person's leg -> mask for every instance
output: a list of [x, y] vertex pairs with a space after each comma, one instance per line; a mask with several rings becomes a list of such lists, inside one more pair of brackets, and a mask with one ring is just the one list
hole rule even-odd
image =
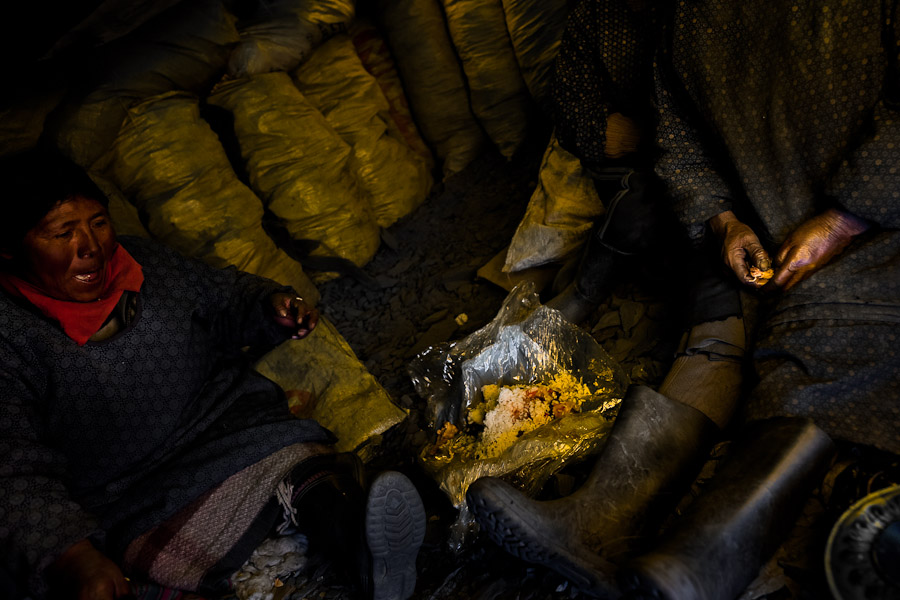
[[668, 210], [663, 204], [664, 197], [661, 184], [650, 170], [628, 167], [608, 167], [591, 172], [595, 187], [608, 209], [604, 218], [596, 224], [586, 244], [573, 280], [560, 294], [548, 301], [547, 305], [560, 311], [570, 322], [581, 323], [604, 301], [611, 291], [622, 263], [630, 257], [643, 258], [659, 243], [667, 226], [666, 217]]
[[759, 570], [786, 536], [815, 485], [819, 483], [834, 453], [834, 446], [830, 438], [808, 419], [782, 417], [754, 423], [733, 446], [726, 461], [686, 511], [665, 534], [653, 551], [631, 561], [619, 575], [627, 598], [654, 600], [714, 600], [737, 597], [757, 575]]
[[381, 473], [366, 490], [362, 463], [354, 453], [343, 453], [313, 458], [301, 464], [290, 476], [290, 502], [295, 523], [300, 531], [308, 535], [312, 550], [320, 550], [356, 582], [366, 596], [375, 600], [406, 599], [413, 593], [416, 576], [416, 557], [424, 537], [425, 514], [421, 499], [409, 479], [397, 472]]

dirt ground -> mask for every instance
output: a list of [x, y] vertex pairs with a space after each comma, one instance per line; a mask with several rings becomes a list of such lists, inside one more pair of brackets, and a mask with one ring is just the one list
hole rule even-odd
[[[459, 548], [447, 543], [458, 512], [417, 461], [418, 454], [431, 437], [424, 414], [425, 401], [416, 394], [406, 367], [417, 354], [436, 344], [463, 338], [493, 319], [507, 291], [476, 276], [476, 272], [509, 243], [536, 183], [544, 143], [539, 140], [511, 161], [489, 154], [440, 186], [421, 208], [385, 232], [382, 248], [362, 272], [320, 284], [322, 312], [334, 323], [363, 362], [402, 408], [409, 410], [410, 418], [384, 435], [368, 463], [370, 470], [397, 469], [412, 477], [423, 497], [428, 515], [427, 537], [419, 556], [416, 599], [443, 600], [465, 598], [489, 600], [574, 599], [585, 597], [565, 580], [550, 570], [520, 562], [475, 533]], [[676, 288], [663, 268], [636, 270], [618, 284], [612, 296], [584, 326], [635, 382], [658, 386], [667, 368], [680, 333]], [[742, 599], [765, 598], [770, 600], [829, 597], [822, 572], [822, 550], [829, 525], [853, 499], [864, 494], [860, 483], [867, 475], [851, 460], [833, 474], [832, 485], [840, 473], [854, 475], [838, 499], [835, 490], [818, 491], [806, 508], [797, 529]], [[276, 599], [355, 598], [355, 592], [330, 565], [312, 555], [306, 568], [277, 591]], [[542, 493], [546, 498], [577, 485], [589, 470], [590, 461], [568, 468], [548, 482]], [[708, 475], [728, 443], [718, 445], [704, 472]], [[551, 284], [541, 297], [545, 301], [554, 291]], [[693, 490], [703, 485], [703, 474]]]

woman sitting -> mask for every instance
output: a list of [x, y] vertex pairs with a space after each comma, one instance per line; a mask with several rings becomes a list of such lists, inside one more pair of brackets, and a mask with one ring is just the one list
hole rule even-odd
[[61, 597], [108, 599], [130, 594], [127, 577], [146, 579], [174, 588], [212, 593], [229, 590], [228, 578], [277, 527], [295, 526], [308, 535], [312, 545], [341, 558], [368, 595], [380, 599], [409, 597], [415, 584], [415, 560], [424, 532], [424, 510], [415, 488], [405, 476], [391, 471], [377, 477], [366, 495], [362, 486], [362, 467], [355, 455], [334, 453], [334, 436], [315, 422], [292, 416], [280, 387], [251, 370], [249, 353], [262, 353], [289, 338], [304, 338], [316, 325], [319, 315], [289, 288], [233, 268], [217, 270], [145, 239], [117, 238], [107, 213], [105, 197], [82, 171], [55, 154], [36, 150], [8, 159], [2, 170], [6, 190], [0, 254], [0, 533], [10, 572], [26, 574], [18, 581], [37, 599], [53, 593]]

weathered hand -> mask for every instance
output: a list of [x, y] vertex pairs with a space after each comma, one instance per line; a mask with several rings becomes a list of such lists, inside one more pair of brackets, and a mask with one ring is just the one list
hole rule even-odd
[[787, 290], [812, 274], [844, 250], [854, 237], [868, 229], [868, 223], [850, 214], [834, 209], [829, 209], [801, 224], [783, 243], [775, 258], [776, 270], [771, 285]]
[[641, 140], [641, 133], [640, 129], [634, 121], [620, 113], [611, 113], [607, 116], [606, 139], [604, 154], [610, 158], [620, 158], [629, 154], [637, 151]]
[[272, 295], [271, 299], [276, 322], [284, 327], [289, 328], [293, 331], [292, 339], [301, 339], [305, 337], [315, 328], [319, 318], [319, 311], [315, 308], [310, 306], [299, 296], [279, 292]]
[[82, 600], [112, 600], [132, 595], [129, 583], [118, 566], [94, 547], [89, 540], [82, 540], [66, 550], [52, 565], [52, 577], [58, 593], [55, 597]]
[[767, 280], [753, 276], [750, 272], [751, 267], [755, 267], [761, 271], [767, 271], [772, 265], [768, 254], [761, 244], [758, 237], [750, 227], [737, 219], [732, 211], [725, 211], [709, 219], [710, 228], [718, 237], [722, 244], [722, 256], [725, 263], [744, 284], [760, 288]]

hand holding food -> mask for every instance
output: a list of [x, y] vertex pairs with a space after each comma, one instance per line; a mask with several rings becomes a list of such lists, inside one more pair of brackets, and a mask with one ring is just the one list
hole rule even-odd
[[768, 254], [760, 242], [758, 237], [750, 227], [737, 219], [732, 211], [725, 211], [709, 219], [710, 229], [715, 233], [722, 243], [722, 256], [725, 263], [736, 275], [743, 282], [754, 287], [762, 287], [769, 279], [764, 275], [770, 271], [771, 263]]

